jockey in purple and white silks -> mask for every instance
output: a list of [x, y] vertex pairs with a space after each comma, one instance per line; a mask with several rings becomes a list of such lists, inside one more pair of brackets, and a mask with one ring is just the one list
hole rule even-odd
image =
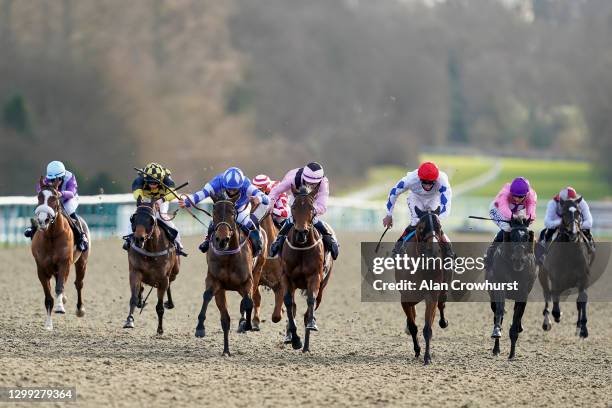
[[[261, 250], [261, 239], [259, 231], [259, 227], [254, 221], [250, 215], [250, 201], [253, 200], [255, 205], [260, 204], [267, 206], [270, 202], [267, 196], [246, 177], [240, 169], [236, 167], [230, 167], [224, 172], [216, 176], [211, 180], [205, 184], [201, 191], [189, 196], [190, 200], [197, 204], [202, 201], [211, 196], [226, 193], [230, 200], [234, 201], [237, 215], [236, 220], [237, 222], [249, 236], [253, 247], [254, 256], [257, 256]], [[209, 248], [211, 235], [214, 230], [214, 226], [211, 221], [207, 235], [203, 243], [198, 247], [202, 252], [206, 252]], [[184, 207], [190, 207], [192, 203], [188, 200], [179, 200], [179, 206]]]
[[[79, 204], [77, 191], [78, 187], [75, 175], [66, 169], [63, 163], [59, 161], [52, 161], [47, 165], [46, 176], [43, 182], [45, 184], [56, 184], [58, 190], [62, 196], [62, 204], [65, 211], [72, 219], [74, 226], [73, 230], [76, 232], [75, 243], [81, 252], [87, 251], [88, 247], [88, 241], [77, 215], [76, 210]], [[24, 232], [25, 237], [32, 238], [37, 228], [33, 225]], [[37, 183], [36, 188], [37, 193], [40, 192], [40, 187]]]
[[[408, 236], [413, 234], [419, 221], [419, 216], [417, 215], [416, 208], [422, 211], [434, 211], [439, 208], [439, 218], [443, 219], [449, 216], [451, 208], [452, 190], [447, 176], [445, 172], [439, 170], [437, 166], [431, 162], [422, 162], [418, 168], [409, 172], [393, 186], [389, 193], [386, 205], [386, 215], [383, 220], [383, 226], [390, 228], [393, 226], [393, 212], [398, 196], [407, 191], [411, 191], [407, 198], [407, 203], [411, 216], [411, 220], [409, 225], [399, 239], [396, 245], [395, 251], [399, 250]], [[453, 256], [450, 239], [443, 233], [443, 246], [448, 256]]]
[[503, 232], [511, 230], [509, 221], [516, 215], [522, 213], [533, 222], [536, 217], [537, 194], [525, 177], [517, 177], [510, 183], [506, 183], [499, 192], [491, 203], [489, 214], [494, 223], [500, 228], [493, 241], [487, 250], [485, 258], [485, 265], [488, 270], [492, 265], [492, 259], [498, 243], [503, 242]]
[[[329, 195], [329, 182], [324, 173], [323, 167], [318, 162], [312, 162], [301, 168], [297, 168], [289, 171], [283, 178], [271, 191], [269, 195], [272, 205], [281, 198], [283, 193], [292, 194], [294, 190], [298, 190], [302, 187], [305, 187], [311, 191], [316, 191], [314, 198], [314, 204], [315, 216], [313, 219], [313, 225], [322, 236], [325, 250], [330, 252], [333, 259], [337, 259], [339, 252], [339, 246], [332, 230], [320, 217], [326, 212]], [[290, 216], [283, 225], [276, 239], [272, 244], [270, 248], [270, 256], [275, 257], [281, 250], [287, 235], [293, 224], [293, 218]]]

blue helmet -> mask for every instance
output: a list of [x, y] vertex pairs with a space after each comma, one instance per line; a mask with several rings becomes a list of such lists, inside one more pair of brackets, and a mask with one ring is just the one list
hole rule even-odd
[[47, 171], [46, 178], [49, 180], [54, 180], [57, 178], [65, 177], [66, 171], [65, 167], [63, 163], [59, 161], [51, 161], [47, 166]]
[[224, 171], [222, 184], [224, 189], [238, 189], [242, 187], [245, 177], [243, 173], [239, 168], [235, 167], [231, 167]]

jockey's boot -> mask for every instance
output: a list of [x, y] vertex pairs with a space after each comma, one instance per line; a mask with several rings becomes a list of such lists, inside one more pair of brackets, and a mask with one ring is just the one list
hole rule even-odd
[[121, 237], [125, 240], [124, 241], [122, 248], [127, 251], [128, 251], [130, 246], [131, 246], [131, 241], [133, 237], [134, 234], [132, 233]]
[[185, 251], [184, 253], [184, 248], [180, 240], [176, 239], [175, 238], [175, 242], [174, 242], [176, 249], [178, 255], [181, 256], [187, 257], [188, 255]]
[[78, 249], [82, 252], [88, 251], [89, 246], [87, 237], [84, 232], [80, 221], [75, 211], [74, 213], [70, 214], [70, 217], [73, 221], [77, 235], [75, 238], [76, 245]]
[[28, 238], [33, 239], [33, 237], [37, 229], [35, 224], [34, 223], [32, 219], [31, 222], [31, 226], [27, 228], [26, 229], [24, 232], [24, 236]]
[[409, 225], [405, 229], [403, 233], [400, 237], [396, 242], [393, 251], [392, 249], [392, 254], [395, 255], [403, 253], [405, 244], [412, 236], [414, 231], [416, 230], [416, 226]]
[[289, 219], [287, 219], [280, 230], [278, 235], [275, 241], [271, 244], [269, 253], [270, 257], [276, 257], [280, 252], [282, 248], [287, 235], [293, 224]]
[[253, 250], [253, 257], [255, 257], [259, 255], [261, 251], [262, 247], [262, 243], [260, 233], [258, 229], [253, 229], [248, 232], [248, 235], [251, 242]]
[[322, 236], [323, 241], [325, 250], [330, 252], [333, 259], [336, 260], [339, 254], [339, 245], [337, 241], [333, 235], [331, 230], [326, 223], [320, 220], [313, 225], [319, 232]]
[[207, 234], [203, 242], [199, 245], [199, 249], [202, 253], [206, 253], [208, 251], [210, 243], [210, 238], [214, 230], [213, 224], [212, 221], [209, 225]]
[[544, 260], [546, 255], [548, 251], [548, 244], [552, 238], [556, 229], [552, 228], [553, 229], [546, 229], [546, 228], [541, 231], [539, 239], [534, 251], [535, 252], [536, 262], [539, 266], [543, 266]]

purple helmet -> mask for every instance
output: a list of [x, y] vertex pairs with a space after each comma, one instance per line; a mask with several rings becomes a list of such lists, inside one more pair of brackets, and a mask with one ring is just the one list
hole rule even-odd
[[529, 181], [526, 179], [522, 177], [516, 177], [512, 182], [510, 186], [510, 191], [512, 195], [517, 196], [525, 196], [529, 193], [530, 189]]

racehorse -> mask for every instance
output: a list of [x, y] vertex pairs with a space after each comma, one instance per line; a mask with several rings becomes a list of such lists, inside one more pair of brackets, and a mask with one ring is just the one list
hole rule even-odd
[[239, 323], [238, 331], [242, 333], [252, 330], [251, 318], [253, 306], [252, 294], [253, 288], [253, 278], [252, 274], [253, 262], [253, 251], [246, 233], [237, 225], [235, 204], [224, 194], [213, 198], [213, 219], [214, 231], [210, 249], [207, 253], [208, 272], [205, 281], [205, 290], [203, 294], [203, 301], [195, 332], [195, 337], [205, 337], [204, 323], [209, 302], [214, 297], [221, 316], [221, 324], [224, 336], [223, 356], [230, 356], [229, 342], [230, 316], [227, 309], [226, 290], [237, 291], [242, 297], [240, 308], [241, 317]]
[[[157, 334], [163, 334], [163, 323], [164, 307], [170, 309], [174, 308], [170, 287], [171, 282], [175, 280], [180, 268], [180, 259], [176, 251], [176, 247], [157, 223], [155, 204], [140, 204], [130, 219], [134, 235], [128, 251], [129, 275], [131, 294], [129, 306], [129, 313], [123, 328], [134, 328], [134, 318], [133, 314], [136, 307], [144, 307], [142, 300], [142, 292], [145, 284], [157, 288], [157, 299], [156, 310], [158, 317], [158, 323]], [[167, 292], [168, 300], [164, 305], [164, 296]]]
[[[423, 336], [425, 341], [424, 366], [431, 363], [430, 343], [432, 336], [432, 328], [437, 306], [440, 311], [440, 317], [439, 324], [441, 328], [446, 328], [448, 323], [444, 317], [444, 311], [447, 291], [431, 289], [433, 290], [421, 290], [409, 294], [403, 293], [401, 304], [407, 318], [406, 332], [412, 336], [415, 358], [420, 356], [421, 348], [418, 341], [418, 328], [416, 324], [416, 306], [420, 301], [425, 300], [425, 324], [423, 328]], [[407, 247], [405, 248], [407, 255], [414, 257], [425, 257], [425, 259], [442, 259], [443, 249], [440, 244], [443, 240], [443, 234], [439, 218], [440, 208], [424, 211], [415, 206], [415, 211], [419, 219], [414, 232], [406, 239]], [[424, 281], [433, 282], [433, 287], [446, 281], [446, 273], [442, 266], [442, 261], [437, 266], [430, 268], [420, 268], [415, 271], [410, 271], [410, 280], [416, 283], [417, 288]], [[406, 278], [406, 271], [396, 269], [396, 278], [398, 282]]]
[[333, 265], [332, 257], [327, 257], [327, 265], [322, 237], [313, 225], [313, 219], [315, 215], [314, 202], [314, 193], [304, 186], [294, 192], [294, 201], [291, 208], [294, 224], [288, 233], [286, 241], [280, 256], [282, 268], [282, 285], [284, 296], [284, 303], [287, 311], [290, 339], [293, 349], [302, 349], [302, 343], [297, 331], [295, 320], [296, 313], [295, 294], [296, 288], [305, 290], [307, 301], [307, 309], [304, 315], [305, 337], [302, 352], [309, 352], [310, 331], [319, 331], [316, 324], [315, 311], [320, 305], [322, 298], [323, 292], [329, 280]]
[[266, 238], [267, 245], [264, 245], [261, 255], [258, 257], [253, 270], [253, 290], [254, 312], [252, 324], [254, 331], [258, 331], [260, 322], [261, 294], [259, 286], [263, 285], [273, 291], [275, 296], [275, 304], [272, 316], [272, 322], [276, 323], [280, 320], [282, 315], [283, 293], [281, 285], [281, 277], [282, 269], [279, 257], [272, 258], [267, 256], [271, 244], [276, 238], [278, 234], [278, 229], [273, 221], [271, 212], [267, 212], [259, 221], [260, 227]]
[[561, 314], [559, 303], [560, 294], [575, 288], [579, 289], [576, 303], [577, 309], [576, 335], [583, 339], [588, 337], [587, 320], [587, 289], [589, 282], [591, 261], [588, 249], [588, 240], [580, 229], [582, 215], [578, 206], [583, 197], [578, 199], [561, 201], [561, 223], [557, 234], [551, 244], [543, 265], [539, 271], [539, 279], [542, 286], [545, 298], [543, 329], [547, 331], [551, 329], [548, 306], [552, 298], [553, 304], [552, 312], [555, 322], [560, 322]]
[[[36, 232], [33, 237], [31, 251], [36, 262], [38, 275], [45, 294], [45, 306], [47, 315], [44, 329], [53, 330], [51, 315], [54, 304], [50, 286], [51, 277], [55, 277], [56, 283], [55, 291], [56, 295], [56, 302], [55, 313], [65, 314], [64, 304], [66, 300], [64, 293], [64, 284], [68, 278], [71, 265], [74, 264], [76, 272], [75, 286], [77, 290], [77, 304], [76, 315], [81, 318], [85, 313], [82, 300], [83, 281], [85, 276], [90, 249], [82, 253], [77, 248], [74, 242], [74, 235], [69, 218], [65, 213], [62, 207], [61, 200], [62, 195], [54, 184], [44, 184], [42, 176], [39, 181], [38, 205], [35, 210], [35, 217], [33, 221], [36, 227]], [[79, 217], [84, 232], [89, 238], [89, 229], [84, 220]]]
[[503, 231], [503, 242], [497, 247], [493, 256], [492, 267], [487, 272], [487, 280], [492, 283], [504, 283], [518, 282], [518, 290], [498, 290], [490, 291], [491, 307], [494, 314], [494, 324], [493, 331], [491, 336], [494, 340], [493, 354], [496, 356], [500, 354], [499, 340], [501, 336], [501, 330], [505, 309], [505, 299], [511, 299], [515, 301], [512, 323], [509, 332], [511, 347], [509, 359], [514, 359], [516, 345], [519, 335], [522, 330], [522, 319], [526, 306], [528, 296], [532, 288], [536, 278], [534, 247], [534, 232], [528, 229], [531, 220], [521, 215], [514, 215], [510, 222], [510, 231]]

